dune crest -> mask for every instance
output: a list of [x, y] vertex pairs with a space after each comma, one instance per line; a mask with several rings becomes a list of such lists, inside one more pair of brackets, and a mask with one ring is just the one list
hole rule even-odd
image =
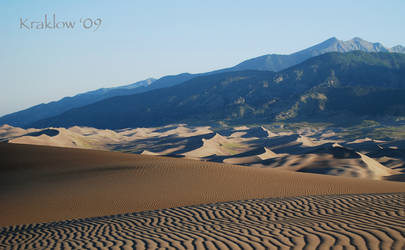
[[257, 156], [262, 160], [265, 160], [273, 158], [276, 158], [281, 156], [283, 155], [280, 155], [272, 151], [266, 147], [264, 147], [265, 152]]
[[269, 138], [270, 137], [274, 137], [278, 136], [278, 134], [270, 131], [270, 130], [262, 126], [261, 125], [261, 129], [266, 132], [267, 132]]
[[228, 139], [221, 135], [216, 132], [213, 137], [209, 139], [202, 139], [203, 145], [199, 148], [184, 154], [186, 157], [195, 158], [199, 158], [208, 157], [213, 155], [222, 156], [226, 156], [233, 155], [239, 152], [238, 148], [243, 147], [238, 139]]
[[363, 162], [366, 164], [368, 169], [369, 169], [370, 173], [372, 179], [384, 179], [381, 177], [384, 177], [389, 176], [394, 174], [398, 174], [398, 172], [388, 168], [383, 165], [375, 160], [363, 154], [359, 153]]

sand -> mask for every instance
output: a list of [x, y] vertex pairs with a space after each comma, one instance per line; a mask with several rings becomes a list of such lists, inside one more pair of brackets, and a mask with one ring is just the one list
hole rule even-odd
[[276, 198], [227, 202], [196, 206], [182, 207], [112, 216], [34, 225], [0, 228], [0, 246], [5, 248], [44, 249], [66, 248], [83, 249], [100, 249], [116, 247], [115, 249], [262, 249], [332, 249], [401, 249], [405, 248], [405, 193], [393, 194], [369, 194], [293, 197], [282, 199]]
[[[175, 124], [162, 127], [126, 129], [116, 131], [82, 127], [37, 129], [24, 129], [5, 126], [0, 127], [0, 141], [7, 140], [11, 143], [17, 143], [103, 150], [159, 156], [170, 156], [253, 167], [268, 168], [279, 168], [291, 171], [380, 180], [388, 180], [403, 181], [405, 170], [405, 147], [402, 141], [385, 141], [366, 138], [347, 141], [336, 135], [333, 131], [303, 127], [295, 131], [283, 132], [274, 132], [262, 126], [256, 127], [240, 127], [220, 129], [214, 129], [208, 126], [193, 127], [182, 124]], [[48, 133], [55, 130], [57, 134]]]
[[192, 160], [91, 150], [0, 143], [0, 226], [49, 222], [77, 218], [84, 218], [174, 207], [228, 201], [275, 197], [285, 197], [315, 195], [374, 193], [405, 192], [405, 183], [340, 177], [301, 173], [272, 169], [252, 168]]
[[[16, 144], [0, 143], [0, 249], [146, 249], [166, 248], [171, 249], [282, 249], [292, 248], [327, 249], [331, 247], [359, 249], [405, 249], [405, 183], [302, 173], [269, 168], [256, 168], [185, 159], [82, 149]], [[267, 150], [265, 156], [274, 154]]]

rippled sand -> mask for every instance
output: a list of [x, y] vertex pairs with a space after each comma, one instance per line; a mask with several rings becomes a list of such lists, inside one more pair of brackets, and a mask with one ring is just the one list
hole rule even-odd
[[295, 197], [281, 199], [279, 198], [236, 201], [196, 206], [182, 207], [104, 217], [11, 227], [0, 228], [0, 247], [15, 249], [21, 248], [28, 249], [72, 248], [79, 249], [146, 249], [166, 248], [171, 249], [282, 249], [292, 248], [329, 249], [333, 246], [340, 249], [405, 249], [405, 193], [392, 193], [390, 194], [367, 194]]

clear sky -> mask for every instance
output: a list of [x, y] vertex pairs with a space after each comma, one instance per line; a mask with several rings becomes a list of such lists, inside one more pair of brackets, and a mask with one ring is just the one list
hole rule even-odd
[[[117, 86], [131, 83], [151, 77], [157, 78], [165, 75], [185, 72], [196, 73], [232, 66], [244, 60], [269, 53], [277, 53], [288, 54], [315, 44], [334, 36], [342, 40], [348, 40], [356, 36], [372, 42], [380, 42], [389, 47], [399, 44], [405, 45], [405, 0], [380, 1], [368, 0], [313, 1], [309, 0], [286, 1], [256, 0], [245, 1], [237, 0], [130, 0], [126, 1], [96, 0], [92, 1], [74, 0], [0, 0], [0, 115], [20, 110], [39, 103], [44, 103], [98, 88]], [[45, 13], [50, 19], [54, 13], [57, 21], [75, 21], [75, 29], [33, 29], [21, 28], [20, 18], [28, 22], [43, 21]], [[82, 27], [85, 18], [102, 19], [101, 27], [96, 31]]]

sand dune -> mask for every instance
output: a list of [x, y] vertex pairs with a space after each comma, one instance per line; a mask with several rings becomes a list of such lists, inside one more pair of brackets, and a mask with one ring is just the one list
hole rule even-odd
[[0, 128], [0, 138], [7, 140], [11, 143], [42, 145], [79, 148], [98, 149], [102, 149], [106, 150], [111, 149], [110, 145], [125, 143], [138, 140], [142, 140], [148, 138], [162, 138], [171, 136], [188, 137], [212, 133], [209, 126], [189, 128], [182, 124], [178, 125], [171, 125], [155, 128], [143, 128], [127, 129], [116, 131], [105, 129], [98, 129], [87, 127], [81, 127], [75, 126], [67, 129], [63, 128], [48, 128], [58, 132], [58, 134], [50, 136], [40, 132], [48, 129], [28, 129], [26, 130], [5, 125]]
[[[366, 155], [344, 147], [336, 143], [332, 145], [330, 143], [325, 145], [311, 142], [302, 136], [295, 140], [287, 141], [274, 147], [276, 151], [285, 152], [289, 153], [276, 153], [265, 146], [262, 154], [253, 153], [258, 151], [253, 150], [251, 155], [246, 153], [234, 156], [230, 156], [222, 161], [225, 163], [257, 167], [273, 168], [277, 168], [290, 171], [312, 173], [351, 177], [363, 178], [379, 180], [385, 179], [390, 176], [397, 176], [396, 180], [400, 180], [397, 175], [402, 173], [398, 170], [386, 167], [378, 161]], [[306, 143], [297, 143], [302, 140]]]
[[268, 129], [267, 129], [262, 126], [261, 125], [261, 129], [263, 129], [266, 133], [267, 131], [268, 137], [273, 137], [278, 136], [278, 134], [273, 132]]
[[258, 156], [261, 160], [265, 160], [273, 158], [281, 157], [282, 155], [277, 154], [272, 151], [269, 149], [265, 147], [264, 148], [265, 152], [261, 154], [258, 155]]
[[184, 124], [174, 124], [162, 127], [148, 128], [123, 129], [114, 131], [83, 127], [36, 129], [30, 129], [26, 130], [7, 126], [0, 127], [0, 139], [15, 143], [104, 150], [147, 155], [155, 155], [177, 157], [255, 167], [280, 168], [284, 170], [340, 176], [374, 179], [402, 180], [402, 176], [405, 172], [405, 142], [375, 140], [371, 138], [365, 138], [348, 141], [338, 137], [333, 131], [303, 127], [294, 132], [274, 132], [262, 126], [256, 127], [249, 127], [245, 126], [232, 128], [190, 127]]
[[359, 153], [363, 162], [366, 164], [367, 168], [369, 171], [370, 175], [372, 175], [372, 179], [382, 179], [382, 177], [384, 177], [389, 176], [394, 174], [398, 174], [399, 173], [395, 171], [386, 167], [377, 161], [363, 154], [361, 154]]
[[293, 155], [286, 154], [276, 160], [272, 159], [255, 164], [252, 166], [271, 168], [277, 168], [290, 171], [312, 173], [325, 174], [339, 176], [363, 178], [381, 180], [388, 176], [399, 174], [400, 172], [394, 169], [388, 168], [377, 161], [365, 155], [341, 146], [338, 144], [317, 148], [316, 149], [305, 154]]
[[387, 147], [383, 147], [376, 150], [367, 154], [367, 156], [368, 156], [376, 160], [385, 166], [386, 166], [392, 169], [405, 173], [405, 150], [398, 147], [388, 146]]
[[395, 194], [369, 194], [295, 197], [284, 199], [268, 199], [237, 201], [168, 209], [78, 220], [23, 226], [11, 227], [0, 229], [0, 245], [5, 248], [43, 249], [66, 248], [82, 249], [86, 248], [149, 249], [173, 248], [178, 249], [285, 249], [293, 248], [298, 249], [374, 249], [405, 249], [405, 192]]
[[[258, 164], [260, 165], [261, 164], [267, 160], [272, 159], [274, 159], [285, 156], [287, 154], [277, 154], [265, 147], [262, 149], [257, 149], [245, 152], [240, 154], [235, 157], [229, 156], [230, 157], [224, 159], [223, 161], [224, 163], [240, 165], [254, 166]], [[261, 153], [256, 153], [259, 151], [264, 151]]]
[[[332, 247], [367, 249], [403, 249], [405, 245], [405, 183], [341, 177], [294, 172], [268, 168], [253, 168], [184, 159], [91, 150], [18, 144], [0, 143], [0, 248], [9, 249], [146, 249], [166, 248], [173, 249], [284, 249], [291, 248], [328, 249]], [[265, 147], [261, 150], [252, 150], [224, 160], [271, 161], [283, 159], [293, 155], [280, 155]], [[344, 147], [337, 155], [349, 152], [351, 157], [355, 155], [382, 176], [386, 168], [371, 158]], [[229, 143], [229, 139], [216, 135], [209, 140], [217, 146], [223, 143]], [[306, 154], [307, 159], [299, 159], [300, 162], [316, 162], [317, 154]], [[85, 130], [90, 135], [95, 131]]]
[[45, 134], [40, 130], [36, 131], [36, 133], [27, 133], [19, 137], [9, 140], [10, 143], [19, 143], [37, 145], [43, 145], [63, 147], [81, 148], [106, 150], [109, 148], [104, 145], [111, 143], [119, 141], [119, 137], [115, 131], [109, 130], [100, 130], [89, 128], [85, 128], [73, 127], [68, 129], [62, 128], [49, 128], [58, 132], [56, 135], [51, 135]]
[[184, 144], [183, 146], [174, 147], [165, 149], [165, 150], [158, 152], [153, 152], [146, 150], [145, 150], [140, 154], [145, 155], [158, 155], [163, 156], [172, 154], [177, 151], [181, 150], [185, 148]]
[[157, 209], [216, 202], [260, 198], [336, 194], [404, 192], [405, 183], [385, 181], [380, 181], [299, 173], [270, 169], [252, 168], [192, 160], [130, 154], [102, 151], [0, 143], [0, 226], [56, 221], [77, 218], [83, 218]]
[[230, 157], [223, 160], [222, 162], [229, 164], [233, 164], [240, 165], [247, 164], [249, 165], [256, 162], [260, 162], [261, 160], [261, 158], [257, 156], [247, 156], [243, 157], [233, 157], [235, 158]]
[[322, 142], [318, 143], [316, 143], [309, 138], [305, 136], [300, 135], [297, 139], [296, 141], [299, 143], [300, 143], [304, 146], [308, 147], [312, 147], [317, 146], [323, 144]]
[[237, 131], [242, 130], [247, 130], [250, 128], [246, 126], [239, 126], [237, 127], [232, 128]]
[[214, 155], [221, 156], [229, 156], [243, 152], [248, 150], [250, 148], [246, 145], [243, 145], [241, 140], [238, 138], [227, 138], [219, 134], [215, 134], [215, 136], [209, 139], [203, 139], [203, 145], [199, 148], [189, 152], [183, 154], [186, 156], [193, 159], [198, 158], [202, 158]]
[[1, 126], [0, 127], [0, 141], [7, 141], [23, 136], [23, 135], [35, 132], [40, 131], [39, 129], [24, 129], [7, 125], [3, 125]]
[[191, 128], [187, 127], [183, 124], [179, 124], [181, 125], [169, 125], [162, 128], [155, 129], [154, 131], [156, 134], [157, 132], [159, 137], [164, 137], [172, 135], [176, 135], [184, 137], [188, 137], [212, 133], [212, 132], [209, 126]]

